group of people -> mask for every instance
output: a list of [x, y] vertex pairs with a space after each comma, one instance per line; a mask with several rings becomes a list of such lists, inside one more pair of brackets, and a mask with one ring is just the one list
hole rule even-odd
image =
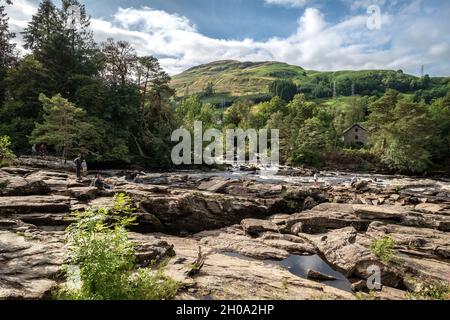
[[[83, 177], [87, 177], [88, 173], [87, 161], [83, 158], [81, 154], [79, 154], [77, 158], [74, 161], [75, 166], [76, 170], [77, 182], [81, 182]], [[91, 183], [91, 186], [96, 188], [100, 190], [110, 189], [113, 187], [104, 182], [100, 174], [96, 174], [94, 178]]]
[[32, 155], [33, 157], [37, 156], [38, 152], [41, 159], [44, 160], [46, 159], [46, 145], [43, 143], [42, 143], [38, 146], [35, 144], [32, 145]]

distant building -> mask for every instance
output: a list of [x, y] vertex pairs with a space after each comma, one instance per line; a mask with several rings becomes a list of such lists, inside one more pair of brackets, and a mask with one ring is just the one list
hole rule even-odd
[[356, 124], [344, 131], [343, 136], [344, 143], [347, 145], [364, 145], [364, 146], [368, 144], [368, 131], [360, 125]]

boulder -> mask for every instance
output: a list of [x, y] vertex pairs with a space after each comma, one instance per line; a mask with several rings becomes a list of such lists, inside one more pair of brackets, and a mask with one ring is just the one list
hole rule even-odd
[[376, 219], [397, 221], [401, 221], [401, 220], [406, 213], [404, 208], [392, 206], [377, 206], [357, 205], [353, 205], [353, 208], [355, 215], [363, 219], [375, 220]]
[[23, 176], [9, 174], [4, 171], [0, 170], [0, 195], [7, 196], [17, 196], [40, 195], [45, 195], [51, 192], [50, 187], [44, 182], [45, 181], [21, 177]]
[[249, 234], [250, 235], [259, 235], [259, 234], [267, 231], [278, 232], [278, 226], [274, 223], [268, 220], [249, 219], [245, 219], [241, 221], [241, 225], [245, 232]]
[[169, 179], [167, 176], [160, 174], [147, 174], [145, 175], [137, 175], [134, 179], [134, 183], [146, 184], [155, 185], [168, 185], [169, 183]]
[[311, 235], [301, 234], [299, 236], [314, 244], [322, 256], [333, 266], [347, 277], [356, 276], [363, 279], [367, 279], [371, 275], [369, 267], [376, 266], [380, 268], [382, 275], [382, 284], [396, 287], [401, 284], [402, 277], [383, 264], [379, 260], [371, 251], [370, 247], [371, 241], [365, 234], [359, 234], [352, 226], [338, 230], [334, 230], [322, 235]]
[[75, 187], [77, 188], [72, 188], [68, 189], [68, 191], [71, 197], [75, 198], [82, 201], [95, 199], [98, 193], [98, 189], [95, 187]]
[[317, 233], [321, 233], [329, 229], [339, 229], [351, 226], [360, 231], [366, 230], [371, 221], [357, 217], [354, 213], [353, 206], [345, 204], [328, 203], [324, 203], [315, 207], [311, 210], [294, 214], [287, 219], [286, 226], [286, 230], [294, 234], [301, 233], [308, 233], [312, 234]]
[[192, 233], [208, 230], [217, 229], [238, 223], [247, 218], [261, 218], [270, 216], [277, 211], [282, 200], [272, 199], [265, 199], [234, 197], [225, 195], [217, 195], [206, 193], [195, 192], [184, 190], [168, 190], [163, 194], [145, 194], [138, 201], [145, 210], [159, 219], [164, 226], [166, 230], [176, 232], [184, 231]]
[[216, 193], [223, 191], [225, 188], [231, 184], [231, 181], [227, 180], [218, 180], [214, 179], [210, 181], [206, 181], [202, 183], [198, 186], [198, 189], [202, 191], [206, 191]]
[[336, 280], [336, 278], [332, 276], [327, 275], [318, 271], [312, 269], [308, 269], [307, 274], [308, 279], [316, 280], [321, 281], [331, 281]]

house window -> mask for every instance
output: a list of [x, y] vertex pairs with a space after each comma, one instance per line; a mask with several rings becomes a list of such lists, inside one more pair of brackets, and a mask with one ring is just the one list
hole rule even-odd
[[359, 129], [357, 128], [355, 128], [355, 132], [359, 132]]
[[359, 140], [359, 136], [357, 134], [355, 137], [356, 142], [357, 141]]

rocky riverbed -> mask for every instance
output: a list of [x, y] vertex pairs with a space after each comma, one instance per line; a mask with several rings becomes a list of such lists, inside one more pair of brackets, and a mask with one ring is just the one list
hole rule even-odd
[[[79, 183], [67, 168], [43, 162], [37, 163], [27, 159], [18, 167], [0, 169], [0, 299], [46, 299], [52, 289], [65, 281], [61, 274], [67, 251], [64, 230], [71, 223], [70, 212], [91, 207], [109, 207], [115, 193], [127, 193], [139, 209], [138, 225], [129, 233], [138, 246], [138, 263], [144, 266], [155, 260], [168, 259], [165, 273], [182, 283], [177, 299], [353, 299], [362, 297], [384, 299], [406, 299], [408, 291], [418, 290], [431, 281], [450, 282], [450, 182], [445, 180], [419, 179], [405, 177], [323, 172], [315, 182], [310, 173], [286, 167], [276, 176], [262, 176], [252, 169], [243, 171], [149, 173], [133, 171], [107, 171], [101, 172], [113, 190], [101, 191], [89, 186], [90, 180]], [[372, 242], [387, 236], [396, 241], [392, 259], [385, 263], [371, 251]], [[371, 265], [381, 269], [382, 290], [369, 294], [366, 285]], [[190, 272], [200, 250], [205, 259], [204, 267], [193, 277]]]

